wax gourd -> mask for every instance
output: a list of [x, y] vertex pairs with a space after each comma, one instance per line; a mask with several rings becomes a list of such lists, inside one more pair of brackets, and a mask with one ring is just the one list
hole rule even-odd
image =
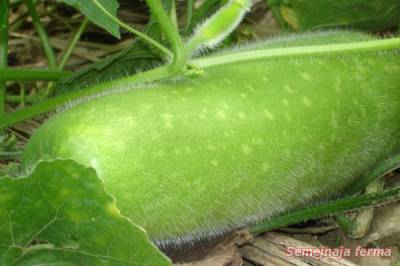
[[[177, 245], [219, 235], [278, 215], [286, 211], [304, 207], [314, 202], [336, 196], [347, 186], [389, 156], [400, 150], [400, 63], [397, 50], [312, 56], [306, 55], [258, 58], [206, 66], [199, 75], [183, 75], [177, 78], [149, 84], [137, 84], [130, 89], [110, 88], [110, 95], [77, 103], [52, 117], [34, 133], [23, 154], [22, 166], [27, 172], [40, 160], [51, 160], [56, 158], [71, 159], [95, 169], [102, 180], [107, 191], [113, 195], [121, 212], [146, 230], [151, 238], [161, 246], [173, 244]], [[222, 55], [239, 55], [243, 51], [335, 43], [360, 42], [376, 39], [370, 36], [349, 32], [329, 32], [291, 36], [224, 51]], [[211, 62], [214, 55], [209, 55]]]

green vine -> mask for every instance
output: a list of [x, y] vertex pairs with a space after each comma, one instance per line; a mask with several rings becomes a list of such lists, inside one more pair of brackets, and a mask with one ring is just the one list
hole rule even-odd
[[254, 234], [259, 234], [271, 230], [312, 219], [315, 219], [336, 214], [342, 212], [364, 207], [376, 206], [377, 205], [397, 200], [400, 198], [400, 187], [396, 187], [383, 192], [375, 193], [343, 198], [303, 209], [285, 214], [256, 225], [249, 230]]
[[388, 39], [349, 43], [309, 46], [295, 47], [285, 48], [263, 49], [250, 51], [212, 56], [192, 60], [189, 63], [201, 68], [205, 68], [219, 65], [258, 59], [265, 58], [277, 58], [309, 56], [337, 55], [341, 55], [363, 53], [369, 53], [373, 52], [400, 49], [400, 38], [392, 38]]
[[[347, 43], [343, 44], [323, 45], [309, 46], [290, 48], [286, 48], [264, 49], [260, 50], [236, 53], [220, 55], [196, 59], [189, 61], [192, 66], [203, 68], [214, 67], [219, 65], [263, 58], [290, 57], [336, 55], [340, 54], [365, 53], [398, 49], [400, 48], [400, 38], [389, 39], [374, 41]], [[160, 80], [171, 76], [170, 66], [166, 65], [149, 71], [140, 73], [132, 76], [115, 80], [107, 83], [103, 83], [86, 90], [73, 92], [47, 100], [38, 104], [15, 112], [4, 116], [0, 122], [0, 129], [24, 120], [50, 111], [70, 101], [76, 100], [92, 94], [96, 94], [107, 90], [111, 88], [122, 87], [127, 88], [135, 83]]]
[[70, 40], [65, 51], [63, 53], [60, 61], [58, 64], [57, 69], [60, 70], [64, 69], [65, 66], [68, 61], [81, 36], [83, 32], [86, 28], [88, 24], [89, 21], [87, 17], [85, 17], [79, 28], [77, 30], [73, 36]]
[[188, 0], [186, 6], [186, 20], [185, 31], [187, 31], [190, 27], [192, 22], [194, 6], [194, 1], [192, 0]]
[[6, 68], [4, 69], [0, 69], [0, 81], [36, 81], [40, 80], [45, 81], [56, 81], [71, 74], [67, 71], [49, 70], [43, 69], [44, 70], [39, 69], [35, 69], [13, 68]]
[[56, 67], [56, 57], [53, 49], [50, 43], [50, 41], [45, 29], [44, 28], [40, 20], [40, 18], [36, 10], [35, 4], [34, 4], [32, 0], [24, 0], [24, 2], [27, 7], [32, 18], [33, 23], [41, 41], [43, 46], [44, 52], [47, 58], [49, 67], [55, 69]]
[[[1, 71], [7, 67], [8, 44], [8, 20], [9, 4], [9, 0], [0, 0], [0, 6], [2, 7], [2, 11], [0, 13], [0, 71]], [[5, 103], [6, 87], [6, 83], [4, 80], [0, 80], [0, 117], [4, 115], [5, 113]], [[2, 76], [0, 72], [0, 77]], [[0, 132], [1, 134], [1, 129]]]
[[173, 51], [173, 61], [170, 66], [169, 70], [172, 76], [173, 75], [180, 73], [183, 69], [186, 60], [184, 52], [184, 47], [181, 36], [180, 37], [179, 32], [166, 12], [161, 2], [157, 0], [146, 0], [146, 2], [150, 8], [152, 13], [159, 24], [166, 37], [171, 44]]

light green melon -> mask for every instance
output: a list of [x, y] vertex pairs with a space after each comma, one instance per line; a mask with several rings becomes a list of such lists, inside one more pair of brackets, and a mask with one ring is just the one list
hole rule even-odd
[[[38, 129], [29, 142], [23, 156], [23, 167], [29, 170], [39, 159], [70, 158], [96, 169], [106, 188], [116, 199], [121, 212], [137, 224], [143, 227], [158, 244], [179, 243], [221, 234], [321, 199], [332, 197], [382, 160], [400, 149], [400, 59], [393, 53], [353, 54], [316, 57], [304, 56], [293, 58], [260, 59], [208, 67], [201, 76], [185, 77], [151, 85], [143, 85], [136, 89], [88, 101], [56, 115]], [[274, 47], [363, 40], [367, 38], [355, 33], [322, 33], [318, 35], [304, 35], [257, 45], [243, 50], [269, 46]], [[237, 48], [233, 53], [241, 52]]]

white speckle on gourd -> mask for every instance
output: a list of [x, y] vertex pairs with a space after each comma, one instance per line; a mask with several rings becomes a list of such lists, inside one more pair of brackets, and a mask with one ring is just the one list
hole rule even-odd
[[144, 110], [148, 111], [152, 110], [153, 106], [151, 104], [145, 103], [143, 106]]
[[332, 111], [331, 114], [331, 123], [332, 127], [336, 129], [337, 128], [339, 128], [339, 126], [335, 112]]
[[264, 113], [267, 118], [272, 121], [276, 119], [275, 118], [271, 112], [267, 109], [264, 109]]
[[251, 153], [252, 150], [249, 145], [245, 144], [243, 144], [242, 143], [241, 148], [243, 152], [243, 153], [247, 155]]
[[290, 94], [293, 94], [294, 92], [292, 88], [288, 85], [285, 85], [284, 88], [284, 90]]
[[259, 138], [253, 138], [251, 141], [251, 143], [256, 145], [260, 146], [264, 145], [264, 143], [263, 139]]
[[284, 106], [288, 107], [289, 105], [289, 101], [287, 99], [283, 99], [283, 101], [282, 101]]
[[232, 84], [234, 83], [230, 80], [226, 78], [224, 78], [223, 81], [228, 84]]
[[172, 122], [173, 118], [174, 117], [170, 114], [168, 113], [164, 113], [161, 115], [164, 120], [164, 124], [165, 128], [170, 129], [172, 129], [174, 127]]
[[214, 159], [211, 161], [211, 164], [215, 167], [217, 167], [219, 164], [218, 160]]
[[227, 118], [227, 115], [225, 111], [223, 110], [218, 110], [216, 114], [217, 119], [224, 120]]
[[240, 119], [245, 119], [247, 117], [245, 113], [243, 112], [238, 112], [238, 114], [237, 114]]
[[245, 86], [249, 91], [254, 92], [255, 92], [255, 91], [254, 87], [250, 85], [247, 85]]
[[192, 149], [190, 147], [186, 146], [184, 148], [185, 153], [190, 154], [192, 153]]
[[308, 107], [312, 106], [312, 102], [308, 97], [304, 96], [303, 95], [302, 100], [303, 104]]
[[138, 125], [137, 121], [133, 118], [130, 118], [129, 121], [130, 126], [135, 127], [139, 126]]
[[159, 157], [164, 157], [165, 156], [165, 152], [164, 151], [160, 149], [160, 150], [155, 151], [153, 154], [155, 156], [161, 158]]
[[337, 77], [334, 84], [334, 88], [337, 93], [340, 93], [342, 90], [342, 80], [338, 78]]
[[216, 149], [216, 147], [214, 145], [210, 144], [208, 144], [207, 147], [207, 149], [211, 151], [215, 151]]
[[151, 134], [150, 132], [150, 136], [152, 140], [159, 140], [161, 136], [160, 134], [156, 132], [152, 132]]
[[268, 172], [270, 169], [270, 164], [268, 162], [264, 162], [261, 167], [261, 170], [264, 172]]
[[284, 115], [286, 120], [286, 121], [291, 122], [292, 122], [292, 118], [290, 114], [286, 112]]
[[224, 101], [222, 103], [222, 107], [225, 109], [229, 109], [230, 105], [229, 107], [229, 104]]
[[302, 79], [304, 79], [306, 81], [312, 81], [312, 75], [306, 72], [302, 72], [301, 75]]
[[365, 106], [363, 105], [359, 105], [360, 109], [360, 110], [362, 117], [366, 117], [367, 115], [367, 110]]
[[173, 116], [171, 114], [167, 113], [163, 113], [161, 116], [167, 121], [168, 121], [172, 120]]

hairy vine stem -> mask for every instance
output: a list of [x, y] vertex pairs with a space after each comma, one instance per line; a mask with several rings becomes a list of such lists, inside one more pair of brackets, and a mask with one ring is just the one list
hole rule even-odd
[[146, 0], [147, 5], [150, 7], [151, 11], [156, 19], [171, 45], [173, 50], [173, 60], [170, 66], [169, 71], [171, 75], [179, 74], [183, 69], [185, 65], [186, 61], [184, 50], [184, 45], [181, 37], [179, 33], [178, 29], [173, 22], [164, 9], [161, 1], [157, 0]]
[[[254, 51], [238, 52], [230, 54], [219, 55], [195, 59], [188, 62], [200, 68], [214, 67], [219, 65], [250, 60], [256, 60], [262, 58], [293, 57], [312, 56], [323, 56], [349, 54], [367, 53], [400, 49], [400, 38], [371, 41], [328, 45], [321, 45], [286, 48], [262, 49]], [[170, 65], [165, 65], [160, 67], [128, 77], [97, 85], [91, 88], [80, 91], [76, 91], [47, 100], [30, 107], [8, 114], [1, 118], [0, 123], [0, 128], [6, 127], [34, 116], [48, 112], [68, 102], [102, 92], [114, 87], [128, 87], [135, 83], [160, 80], [171, 76]]]
[[258, 59], [263, 58], [277, 58], [310, 56], [339, 55], [373, 52], [391, 50], [400, 48], [400, 38], [392, 38], [388, 39], [360, 42], [337, 44], [320, 45], [284, 48], [264, 49], [227, 54], [212, 56], [191, 60], [189, 63], [201, 68], [205, 68], [219, 65]]

